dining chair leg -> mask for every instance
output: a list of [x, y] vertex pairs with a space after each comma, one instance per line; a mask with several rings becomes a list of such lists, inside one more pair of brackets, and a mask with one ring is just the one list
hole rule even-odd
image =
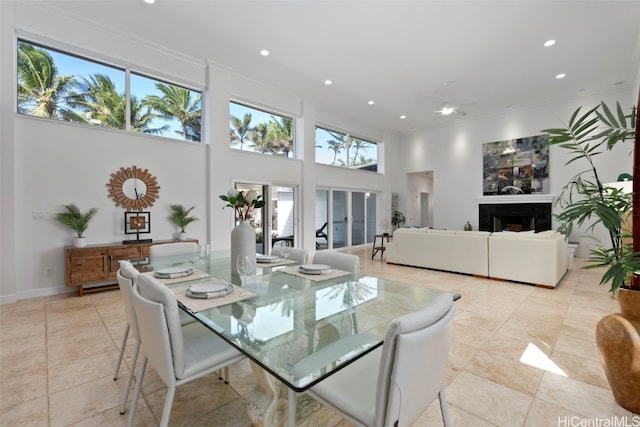
[[224, 380], [225, 384], [229, 384], [229, 370], [228, 366], [224, 368]]
[[128, 322], [125, 328], [124, 335], [121, 343], [118, 361], [116, 367], [113, 378], [114, 381], [117, 380], [119, 372], [120, 367], [124, 356], [124, 352], [130, 328], [130, 324], [129, 326]]
[[132, 360], [129, 374], [125, 390], [122, 397], [120, 409], [120, 415], [124, 414], [126, 411], [126, 405], [131, 386], [132, 383], [140, 347], [140, 343], [136, 341], [136, 343]]
[[443, 387], [438, 394], [440, 405], [443, 421], [443, 423], [445, 427], [449, 427], [451, 425], [449, 419], [447, 403], [445, 388]]
[[175, 394], [175, 385], [168, 387], [161, 419], [160, 423], [160, 427], [168, 427], [170, 415]]
[[143, 356], [139, 375], [137, 381], [133, 399], [132, 399], [130, 411], [127, 423], [127, 427], [133, 427], [133, 422], [137, 408], [138, 401], [141, 393], [141, 390], [147, 362], [147, 357], [143, 352]]

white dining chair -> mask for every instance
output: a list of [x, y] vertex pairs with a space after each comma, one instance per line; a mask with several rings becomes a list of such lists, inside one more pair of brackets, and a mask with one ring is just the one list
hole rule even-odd
[[154, 258], [162, 256], [167, 256], [189, 254], [197, 254], [199, 246], [196, 242], [174, 242], [170, 243], [153, 244], [149, 247], [149, 251], [150, 261], [153, 265]]
[[330, 250], [321, 250], [316, 252], [313, 258], [313, 264], [321, 264], [328, 265], [333, 269], [347, 271], [355, 275], [359, 275], [359, 265], [360, 259], [358, 256]]
[[161, 419], [160, 426], [164, 427], [168, 425], [176, 387], [220, 370], [246, 357], [199, 322], [184, 326], [181, 326], [178, 314], [179, 309], [175, 295], [170, 289], [151, 276], [140, 275], [132, 293], [134, 309], [137, 317], [141, 341], [142, 361], [128, 420], [128, 426], [132, 426], [141, 392], [147, 362], [149, 362], [168, 388]]
[[[301, 264], [306, 264], [308, 259], [308, 251], [305, 249], [291, 247], [289, 248], [290, 252], [288, 259], [297, 262]], [[283, 246], [279, 245], [273, 247], [271, 251], [271, 255], [281, 257], [282, 259], [282, 250]]]
[[113, 379], [117, 380], [122, 361], [124, 357], [124, 353], [129, 333], [131, 330], [135, 339], [135, 345], [126, 386], [125, 385], [120, 407], [120, 413], [124, 414], [126, 410], [126, 404], [131, 386], [140, 346], [140, 337], [138, 325], [132, 300], [133, 287], [135, 284], [140, 273], [129, 261], [119, 261], [120, 267], [116, 274], [119, 287], [122, 294], [127, 322], [121, 344], [120, 352]]
[[307, 393], [315, 399], [336, 412], [349, 422], [358, 426], [410, 426], [430, 405], [433, 400], [438, 396], [444, 425], [449, 426], [449, 422], [444, 382], [450, 348], [452, 321], [456, 309], [450, 293], [442, 293], [428, 306], [418, 311], [400, 316], [393, 320], [387, 329], [382, 347], [371, 352], [309, 389]]

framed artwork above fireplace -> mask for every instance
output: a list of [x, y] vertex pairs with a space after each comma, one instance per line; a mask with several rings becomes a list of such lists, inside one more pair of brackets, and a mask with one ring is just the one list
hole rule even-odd
[[549, 194], [549, 156], [548, 135], [544, 134], [509, 140], [492, 142], [483, 144], [483, 196], [494, 196], [524, 194]]

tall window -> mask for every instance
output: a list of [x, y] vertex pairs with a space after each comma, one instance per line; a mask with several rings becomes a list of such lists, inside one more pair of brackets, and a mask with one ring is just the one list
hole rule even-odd
[[230, 105], [230, 146], [235, 149], [292, 158], [294, 154], [294, 131], [292, 118], [243, 105], [232, 101]]
[[315, 131], [316, 153], [316, 163], [325, 164], [363, 170], [377, 171], [377, 143], [358, 138], [344, 133], [321, 127], [316, 127]]
[[[19, 40], [18, 44], [17, 79], [18, 90], [17, 113], [95, 126], [119, 129], [197, 142], [201, 141], [201, 93], [132, 72], [127, 73], [128, 69], [104, 64], [50, 48]], [[130, 92], [126, 91], [126, 78], [130, 76]]]

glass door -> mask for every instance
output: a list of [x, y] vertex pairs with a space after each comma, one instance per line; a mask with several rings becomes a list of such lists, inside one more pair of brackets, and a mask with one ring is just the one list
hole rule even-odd
[[332, 217], [331, 232], [328, 236], [331, 238], [332, 248], [339, 248], [347, 246], [348, 242], [348, 204], [347, 191], [341, 190], [332, 190]]
[[377, 214], [377, 193], [366, 193], [365, 198], [366, 220], [366, 234], [365, 243], [373, 243], [376, 234]]
[[329, 248], [330, 249], [373, 243], [377, 230], [378, 193], [374, 193], [352, 190], [316, 189], [316, 250]]
[[365, 203], [365, 193], [363, 192], [352, 191], [351, 194], [351, 239], [350, 246], [365, 244], [365, 212], [366, 208]]
[[329, 248], [329, 190], [325, 189], [318, 189], [316, 192], [315, 202], [316, 201], [315, 215], [316, 219], [315, 243], [316, 250], [325, 249]]
[[271, 186], [271, 204], [272, 210], [270, 227], [272, 231], [268, 234], [271, 238], [271, 247], [278, 245], [291, 246], [292, 248], [295, 244], [295, 231], [296, 227], [295, 206], [295, 192], [293, 187], [279, 186]]

